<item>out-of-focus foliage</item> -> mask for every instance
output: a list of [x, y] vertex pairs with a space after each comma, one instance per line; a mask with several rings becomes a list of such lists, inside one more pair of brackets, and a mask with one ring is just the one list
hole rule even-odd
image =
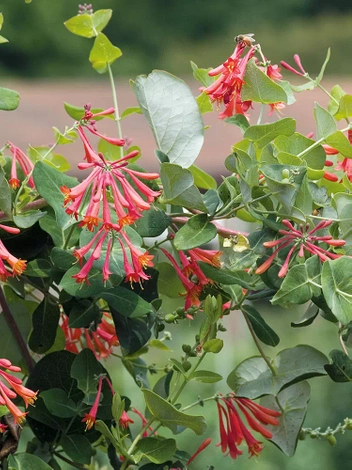
[[[188, 57], [192, 56], [197, 64], [216, 64], [220, 56], [226, 58], [230, 52], [226, 47], [234, 36], [242, 33], [253, 32], [265, 50], [271, 50], [271, 59], [277, 62], [288, 57], [299, 51], [303, 61], [310, 64], [312, 73], [317, 70], [323, 59], [315, 52], [331, 46], [333, 53], [329, 71], [335, 74], [352, 72], [352, 63], [344, 59], [352, 43], [352, 4], [341, 0], [291, 0], [287, 2], [272, 0], [261, 2], [254, 0], [201, 0], [169, 2], [162, 0], [97, 0], [93, 2], [94, 9], [114, 8], [114, 17], [105, 31], [113, 43], [119, 45], [129, 60], [120, 60], [119, 65], [121, 73], [130, 74], [145, 73], [154, 68], [163, 68], [175, 73], [186, 73], [190, 71]], [[78, 0], [41, 0], [30, 4], [17, 0], [2, 0], [0, 6], [6, 20], [4, 32], [10, 43], [1, 49], [0, 64], [3, 73], [19, 74], [23, 77], [81, 75], [96, 76], [85, 60], [90, 44], [82, 38], [70, 38], [63, 25], [61, 29], [57, 28], [57, 23], [77, 14]], [[186, 46], [189, 53], [186, 58], [183, 52]], [[55, 35], [51, 34], [55, 23]]]

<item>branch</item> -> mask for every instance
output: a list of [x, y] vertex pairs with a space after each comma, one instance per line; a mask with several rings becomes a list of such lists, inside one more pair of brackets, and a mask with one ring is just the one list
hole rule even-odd
[[[25, 212], [31, 210], [39, 209], [48, 205], [47, 201], [43, 198], [41, 198], [28, 204], [24, 207], [22, 212]], [[8, 219], [8, 215], [3, 212], [0, 212], [0, 220], [7, 219]]]

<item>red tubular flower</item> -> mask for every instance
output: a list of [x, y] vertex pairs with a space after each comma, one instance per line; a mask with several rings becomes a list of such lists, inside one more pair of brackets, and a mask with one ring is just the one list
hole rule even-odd
[[[145, 268], [153, 266], [152, 260], [154, 257], [153, 255], [149, 255], [148, 251], [143, 252], [133, 245], [125, 232], [121, 231], [120, 234], [124, 240], [118, 239], [122, 249], [124, 262], [125, 278], [126, 282], [130, 282], [132, 287], [132, 283], [137, 282], [140, 284], [143, 280], [147, 280], [151, 277], [145, 273], [144, 270]], [[125, 242], [129, 250], [132, 263], [130, 263], [129, 258], [126, 251]]]
[[1, 434], [5, 433], [8, 428], [8, 426], [4, 424], [0, 423], [0, 432]]
[[212, 439], [210, 438], [206, 438], [201, 444], [197, 450], [190, 458], [187, 462], [186, 465], [187, 466], [192, 462], [193, 462], [198, 455], [205, 449], [209, 446], [212, 441]]
[[64, 314], [62, 314], [60, 320], [60, 325], [65, 337], [66, 344], [65, 349], [76, 354], [85, 347], [87, 347], [92, 350], [97, 359], [105, 359], [109, 357], [113, 351], [113, 347], [118, 346], [119, 342], [116, 333], [110, 314], [104, 311], [102, 320], [97, 327], [95, 331], [83, 328], [69, 328], [69, 318]]
[[211, 100], [224, 105], [225, 109], [219, 116], [220, 120], [238, 113], [243, 114], [249, 107], [251, 103], [247, 103], [242, 102], [240, 94], [242, 89], [244, 75], [248, 61], [252, 58], [256, 49], [253, 45], [242, 59], [241, 56], [246, 46], [243, 42], [237, 44], [232, 55], [222, 64], [208, 72], [209, 76], [220, 75], [211, 85], [202, 90], [209, 95]]
[[352, 159], [346, 158], [344, 158], [343, 161], [338, 163], [336, 167], [337, 170], [339, 170], [343, 171], [346, 175], [349, 181], [352, 182]]
[[[4, 359], [0, 359], [0, 377], [7, 382], [11, 389], [2, 381], [0, 381], [0, 405], [6, 406], [14, 418], [15, 424], [22, 424], [27, 414], [26, 412], [22, 412], [12, 401], [18, 395], [24, 400], [26, 408], [34, 403], [37, 397], [37, 393], [27, 388], [22, 385], [22, 380], [10, 374], [9, 372], [21, 372], [21, 368], [13, 365], [9, 360], [2, 358]], [[4, 432], [5, 427], [1, 432]]]
[[[90, 145], [82, 129], [77, 128], [85, 148], [87, 163], [78, 164], [79, 169], [91, 168], [92, 172], [89, 176], [74, 188], [68, 188], [64, 186], [60, 188], [64, 196], [64, 203], [66, 207], [66, 213], [71, 214], [77, 219], [80, 214], [84, 217], [79, 226], [83, 226], [92, 232], [101, 220], [105, 228], [119, 230], [126, 224], [131, 224], [141, 216], [143, 211], [150, 209], [150, 204], [160, 195], [160, 191], [154, 191], [140, 180], [154, 180], [160, 176], [156, 173], [144, 173], [127, 168], [128, 161], [137, 155], [139, 151], [134, 151], [114, 162], [106, 161], [102, 154], [96, 154]], [[111, 199], [117, 218], [116, 222], [111, 220], [110, 201]], [[87, 199], [89, 199], [88, 207], [81, 213]], [[127, 180], [126, 175], [131, 178], [133, 185]], [[102, 220], [98, 217], [102, 208]]]
[[[18, 163], [23, 171], [24, 175], [28, 177], [32, 173], [34, 166], [32, 162], [25, 153], [9, 141], [8, 140], [8, 145], [12, 155], [11, 177], [9, 181], [10, 186], [14, 189], [18, 188], [20, 186], [20, 182], [17, 176], [17, 168], [16, 163]], [[35, 187], [33, 178], [30, 176], [28, 182], [28, 183], [31, 188]]]
[[280, 412], [266, 408], [248, 399], [237, 397], [233, 392], [226, 397], [221, 397], [221, 401], [226, 405], [226, 409], [219, 401], [217, 404], [219, 419], [220, 443], [221, 449], [223, 453], [227, 452], [234, 460], [243, 453], [238, 447], [245, 440], [248, 449], [249, 457], [258, 456], [263, 448], [262, 443], [257, 440], [246, 426], [243, 421], [235, 405], [236, 405], [245, 417], [249, 427], [263, 436], [268, 439], [272, 438], [272, 433], [261, 424], [270, 424], [274, 426], [279, 425], [277, 418], [281, 416]]
[[85, 113], [82, 119], [82, 120], [86, 121], [90, 121], [96, 117], [100, 116], [104, 116], [114, 114], [115, 110], [113, 107], [111, 107], [97, 113], [92, 113], [91, 110], [91, 104], [85, 104], [84, 107]]
[[120, 426], [126, 429], [127, 427], [128, 429], [129, 425], [134, 423], [134, 422], [128, 415], [126, 411], [123, 411], [123, 412], [120, 418], [119, 423]]
[[[139, 416], [142, 422], [142, 427], [144, 427], [147, 423], [148, 422], [144, 415], [137, 409], [133, 407], [130, 410]], [[148, 430], [147, 430], [143, 433], [142, 437], [148, 437]], [[156, 434], [151, 426], [148, 427], [150, 428], [148, 428], [151, 433]]]
[[294, 56], [294, 60], [300, 70], [300, 71], [294, 68], [290, 65], [287, 63], [283, 61], [280, 62], [281, 66], [295, 74], [299, 76], [305, 76], [306, 74], [306, 72], [303, 67], [299, 56], [300, 55], [296, 54]]
[[318, 245], [318, 243], [324, 243], [332, 247], [341, 247], [345, 245], [346, 241], [333, 239], [331, 235], [315, 236], [315, 232], [326, 228], [331, 225], [332, 221], [326, 220], [322, 221], [308, 231], [309, 225], [304, 226], [302, 224], [299, 229], [295, 229], [293, 225], [287, 220], [281, 221], [289, 230], [279, 230], [280, 235], [281, 233], [285, 237], [262, 243], [265, 247], [270, 248], [277, 247], [268, 259], [257, 268], [256, 274], [262, 274], [271, 266], [278, 252], [289, 245], [293, 244], [289, 251], [283, 264], [278, 274], [278, 277], [284, 277], [288, 271], [290, 261], [295, 250], [298, 249], [298, 256], [303, 258], [304, 250], [310, 254], [317, 255], [322, 262], [331, 259], [335, 259], [341, 256], [325, 249]]
[[277, 64], [273, 65], [270, 64], [267, 68], [267, 76], [273, 80], [281, 80], [283, 77], [281, 73], [280, 74], [281, 69]]
[[92, 428], [96, 420], [97, 413], [99, 405], [101, 394], [103, 377], [101, 375], [99, 378], [97, 394], [93, 405], [89, 413], [86, 413], [84, 417], [81, 421], [86, 423], [86, 431]]
[[279, 113], [277, 114], [282, 114], [281, 111], [281, 110], [285, 108], [286, 106], [284, 102], [277, 102], [275, 103], [271, 103], [269, 104], [270, 108], [270, 113], [269, 111], [268, 116], [270, 116], [275, 112]]
[[[0, 241], [0, 280], [5, 282], [7, 278], [17, 276], [23, 273], [26, 268], [26, 261], [17, 258], [9, 252], [1, 240]], [[17, 234], [21, 231], [19, 229], [12, 227], [8, 227], [4, 225], [0, 224], [0, 228], [12, 234]]]

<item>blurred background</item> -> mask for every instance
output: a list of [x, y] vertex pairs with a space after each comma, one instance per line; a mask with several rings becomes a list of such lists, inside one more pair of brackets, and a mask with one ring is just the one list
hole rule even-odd
[[[324, 84], [329, 90], [336, 82], [351, 93], [352, 2], [341, 0], [269, 0], [263, 1], [245, 0], [95, 0], [93, 9], [110, 8], [114, 10], [113, 18], [105, 31], [113, 43], [121, 48], [124, 55], [114, 65], [121, 111], [137, 104], [127, 80], [155, 69], [165, 69], [184, 78], [196, 95], [199, 87], [191, 75], [190, 60], [205, 68], [218, 65], [232, 53], [235, 35], [252, 32], [273, 64], [283, 60], [292, 63], [293, 53], [299, 53], [306, 68], [312, 76], [319, 71], [329, 46], [333, 50]], [[0, 145], [10, 140], [25, 150], [29, 143], [34, 146], [50, 144], [55, 140], [51, 125], [61, 129], [73, 123], [63, 109], [63, 101], [79, 106], [90, 103], [95, 107], [105, 108], [112, 105], [109, 83], [106, 75], [100, 76], [91, 67], [88, 58], [92, 40], [71, 35], [62, 24], [78, 12], [76, 0], [35, 0], [26, 5], [23, 0], [0, 0], [0, 10], [4, 15], [3, 35], [11, 42], [0, 46], [0, 85], [20, 91], [21, 103], [17, 111], [0, 115]], [[336, 470], [352, 468], [352, 432], [338, 438], [338, 444], [333, 448], [325, 441], [308, 440], [299, 443], [297, 454], [289, 460], [269, 443], [258, 460], [247, 460], [246, 454], [236, 462], [222, 456], [220, 449], [208, 448], [193, 468], [204, 470], [212, 464], [216, 470], [240, 469], [279, 470]], [[334, 426], [352, 412], [349, 407], [352, 397], [350, 384], [335, 384], [325, 377], [311, 380], [312, 396], [305, 427]], [[290, 329], [290, 322], [297, 319], [299, 312], [278, 310], [268, 306], [262, 306], [267, 321], [284, 336], [276, 352], [307, 341], [327, 354], [332, 348], [339, 348], [336, 326], [321, 319], [306, 329]], [[232, 145], [241, 138], [236, 127], [223, 124], [214, 112], [203, 117], [207, 125], [206, 140], [197, 164], [219, 178], [219, 174], [228, 174], [222, 164]], [[204, 365], [224, 373], [255, 351], [242, 319], [234, 312], [225, 322], [228, 328], [227, 345], [220, 355], [209, 357]], [[122, 122], [124, 135], [130, 137], [142, 150], [141, 166], [155, 170], [158, 166], [154, 153], [155, 145], [151, 132], [141, 115], [132, 115]], [[319, 91], [298, 94], [296, 103], [283, 114], [297, 118], [297, 130], [304, 134], [315, 130], [312, 105], [315, 100], [325, 107], [329, 99]], [[106, 366], [112, 371], [115, 385], [121, 393], [130, 394], [135, 388], [130, 377], [115, 361], [109, 361]], [[58, 149], [72, 164], [72, 174], [77, 174], [76, 165], [84, 156], [79, 142]], [[214, 404], [208, 404], [204, 410], [194, 410], [195, 414], [204, 412], [209, 420], [209, 433], [218, 443], [218, 433]], [[187, 430], [181, 438], [191, 454], [202, 440]], [[176, 356], [177, 343], [191, 343], [197, 326], [192, 323], [181, 342], [174, 327], [173, 332], [176, 344], [173, 348]], [[111, 134], [117, 132], [113, 122], [105, 121], [98, 126], [101, 132]], [[195, 384], [185, 396], [185, 405], [197, 399], [198, 390]], [[226, 393], [226, 382], [207, 386], [208, 396], [220, 389]], [[157, 351], [153, 362], [166, 363], [168, 354]], [[137, 390], [132, 398], [141, 405], [141, 393]]]

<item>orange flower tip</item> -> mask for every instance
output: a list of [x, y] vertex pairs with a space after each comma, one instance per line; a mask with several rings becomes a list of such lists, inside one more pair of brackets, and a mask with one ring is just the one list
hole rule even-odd
[[60, 190], [63, 194], [68, 195], [70, 193], [71, 189], [64, 185], [62, 186], [60, 186]]
[[12, 178], [9, 180], [9, 184], [13, 190], [14, 190], [20, 187], [20, 181], [16, 178]]
[[7, 425], [0, 423], [0, 433], [2, 433], [6, 432], [6, 431], [8, 427]]
[[25, 271], [26, 267], [26, 260], [22, 260], [20, 259], [14, 263], [13, 268], [13, 272], [14, 276], [20, 275], [21, 274]]
[[12, 415], [14, 416], [14, 420], [15, 424], [17, 424], [22, 427], [26, 420], [26, 415], [29, 413], [27, 412], [16, 415]]
[[93, 426], [95, 423], [96, 419], [95, 417], [88, 414], [85, 414], [84, 418], [80, 421], [86, 423], [86, 427], [85, 431], [90, 430]]

